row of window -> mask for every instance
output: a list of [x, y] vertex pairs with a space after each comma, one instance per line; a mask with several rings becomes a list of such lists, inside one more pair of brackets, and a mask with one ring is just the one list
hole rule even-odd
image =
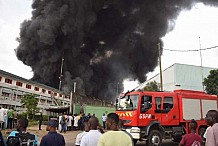
[[[12, 79], [6, 78], [5, 79], [5, 83], [12, 84]], [[23, 87], [23, 83], [19, 81], [16, 81], [16, 86]], [[52, 93], [55, 97], [56, 96], [58, 95], [55, 91], [54, 94], [53, 92], [48, 90], [48, 92], [47, 93], [52, 95]], [[32, 89], [32, 86], [30, 84], [26, 84], [26, 88], [28, 89]], [[37, 88], [35, 85], [34, 89], [35, 91], [39, 91], [40, 90], [38, 86]], [[42, 92], [45, 93], [46, 93], [46, 89], [42, 89]], [[59, 98], [60, 97], [62, 97], [62, 94], [59, 94]], [[1, 82], [2, 78], [0, 75], [0, 80]], [[70, 97], [65, 97], [68, 98]]]

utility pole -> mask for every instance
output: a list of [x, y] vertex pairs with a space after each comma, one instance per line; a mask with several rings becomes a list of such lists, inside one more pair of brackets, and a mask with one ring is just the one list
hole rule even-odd
[[64, 58], [64, 54], [63, 52], [61, 64], [61, 69], [59, 79], [59, 91], [61, 91], [62, 84], [63, 70]]
[[72, 113], [72, 100], [73, 92], [71, 90], [70, 97], [70, 113]]
[[159, 57], [159, 62], [160, 76], [160, 91], [163, 91], [163, 85], [162, 72], [161, 58], [161, 48], [160, 43], [156, 44], [158, 45]]
[[204, 92], [203, 78], [203, 69], [202, 62], [202, 58], [201, 45], [201, 40], [199, 36], [199, 47], [200, 57], [201, 65], [201, 69], [202, 83], [202, 88]]

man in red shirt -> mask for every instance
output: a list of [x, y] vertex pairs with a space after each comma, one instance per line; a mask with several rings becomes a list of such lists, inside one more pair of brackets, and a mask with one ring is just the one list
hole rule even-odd
[[186, 134], [185, 134], [180, 142], [179, 146], [201, 146], [202, 142], [202, 138], [197, 134], [196, 135], [197, 123], [195, 120], [191, 120], [191, 122], [189, 124], [189, 128], [191, 132], [192, 133]]

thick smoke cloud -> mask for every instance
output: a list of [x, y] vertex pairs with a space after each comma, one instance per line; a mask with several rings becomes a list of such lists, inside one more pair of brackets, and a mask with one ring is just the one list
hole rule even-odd
[[34, 0], [32, 6], [33, 10], [31, 20], [26, 20], [22, 23], [21, 28], [20, 36], [18, 40], [20, 44], [17, 49], [17, 57], [25, 64], [32, 67], [34, 74], [32, 80], [58, 88], [62, 56], [64, 57], [62, 86], [62, 90], [68, 92], [73, 89], [73, 83], [77, 82], [77, 91], [84, 94], [102, 99], [110, 100], [116, 95], [117, 91], [122, 89], [121, 84], [125, 78], [137, 79], [141, 82], [145, 81], [147, 73], [151, 71], [156, 67], [158, 60], [158, 51], [157, 44], [161, 42], [161, 38], [168, 32], [172, 30], [175, 24], [174, 21], [180, 12], [185, 9], [190, 9], [196, 2], [202, 2], [208, 5], [218, 5], [217, 0], [124, 0]]

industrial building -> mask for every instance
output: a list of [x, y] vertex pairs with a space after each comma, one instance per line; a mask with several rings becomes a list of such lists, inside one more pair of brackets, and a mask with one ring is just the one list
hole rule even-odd
[[[162, 71], [163, 90], [164, 91], [172, 91], [178, 89], [184, 89], [191, 90], [204, 91], [204, 88], [202, 83], [204, 78], [205, 78], [209, 75], [210, 71], [211, 70], [215, 70], [216, 68], [205, 67], [190, 65], [184, 64], [180, 64], [176, 63]], [[156, 81], [159, 85], [160, 83], [160, 74], [158, 74], [153, 77], [149, 79], [144, 83], [143, 82], [143, 87], [148, 83], [152, 81]]]
[[7, 72], [0, 70], [0, 107], [5, 108], [9, 108], [10, 106], [14, 107], [17, 111], [22, 110], [21, 99], [23, 94], [30, 93], [35, 95], [35, 98], [39, 99], [38, 100], [38, 106], [41, 110], [45, 110], [51, 108], [65, 108], [70, 106], [70, 96], [66, 95], [62, 92], [56, 89], [43, 84], [38, 83], [30, 80], [25, 79]]

